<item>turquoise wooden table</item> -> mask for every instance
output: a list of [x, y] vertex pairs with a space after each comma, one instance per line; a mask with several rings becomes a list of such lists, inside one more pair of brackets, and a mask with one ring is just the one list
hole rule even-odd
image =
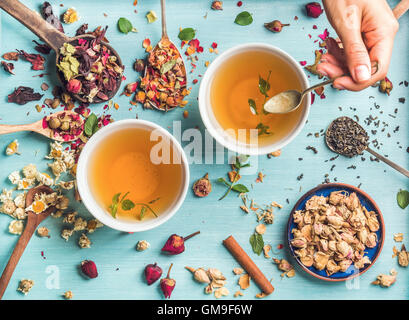
[[[409, 271], [398, 266], [396, 259], [392, 259], [393, 235], [400, 232], [405, 234], [404, 243], [409, 244], [409, 212], [399, 208], [396, 202], [396, 192], [409, 187], [407, 178], [381, 163], [370, 161], [369, 153], [364, 155], [367, 160], [340, 158], [329, 162], [334, 155], [326, 147], [322, 138], [316, 138], [313, 134], [326, 128], [330, 121], [341, 115], [358, 116], [362, 125], [382, 144], [379, 151], [408, 169], [409, 123], [408, 88], [398, 84], [409, 78], [409, 14], [401, 18], [389, 73], [394, 86], [390, 96], [381, 93], [375, 88], [369, 88], [359, 93], [341, 92], [329, 88], [325, 90], [326, 99], [315, 99], [308, 122], [300, 134], [290, 145], [283, 149], [280, 157], [269, 159], [265, 156], [249, 159], [254, 166], [265, 174], [264, 183], [255, 183], [256, 173], [243, 176], [243, 184], [252, 185], [250, 196], [260, 203], [275, 201], [284, 205], [283, 210], [276, 210], [274, 224], [268, 226], [264, 239], [273, 246], [277, 258], [286, 258], [295, 264], [286, 247], [281, 250], [275, 248], [280, 244], [285, 244], [285, 230], [290, 210], [302, 194], [325, 180], [327, 173], [329, 180], [358, 185], [373, 197], [383, 211], [386, 227], [385, 245], [380, 257], [372, 268], [358, 279], [344, 283], [328, 283], [311, 277], [296, 266], [296, 277], [280, 279], [280, 272], [270, 260], [252, 253], [249, 238], [257, 224], [255, 215], [245, 214], [238, 208], [242, 201], [232, 194], [222, 201], [217, 201], [225, 189], [214, 181], [219, 177], [224, 177], [229, 168], [227, 164], [221, 165], [190, 164], [191, 183], [209, 171], [213, 184], [213, 192], [206, 198], [198, 199], [189, 191], [183, 206], [171, 220], [157, 229], [136, 234], [122, 233], [105, 227], [90, 235], [92, 246], [88, 249], [80, 249], [77, 244], [79, 233], [66, 242], [59, 236], [63, 225], [62, 220], [49, 218], [42, 224], [51, 230], [51, 239], [33, 236], [17, 268], [5, 294], [5, 299], [61, 299], [63, 291], [72, 290], [75, 299], [162, 299], [162, 294], [156, 285], [149, 287], [144, 282], [143, 271], [146, 264], [157, 262], [165, 271], [173, 261], [172, 277], [178, 281], [171, 299], [214, 299], [214, 295], [204, 295], [203, 286], [193, 281], [185, 266], [218, 268], [227, 276], [230, 299], [238, 288], [237, 281], [231, 270], [238, 265], [222, 244], [222, 240], [232, 234], [254, 260], [269, 279], [273, 277], [274, 293], [266, 299], [409, 299]], [[131, 106], [127, 97], [117, 95], [114, 100], [121, 107], [109, 110], [115, 120], [137, 117], [155, 122], [172, 131], [173, 121], [181, 121], [183, 129], [198, 127], [203, 130], [197, 104], [197, 97], [201, 76], [205, 71], [205, 61], [211, 61], [217, 56], [207, 50], [216, 41], [220, 52], [238, 44], [250, 42], [263, 42], [275, 45], [290, 53], [296, 60], [312, 63], [319, 35], [326, 28], [335, 35], [324, 15], [317, 19], [308, 18], [304, 12], [305, 1], [244, 1], [240, 9], [234, 1], [225, 1], [223, 11], [211, 11], [209, 0], [197, 1], [169, 0], [167, 5], [168, 31], [170, 37], [179, 45], [177, 38], [180, 27], [194, 27], [197, 31], [197, 36], [205, 50], [199, 57], [196, 70], [189, 76], [189, 80], [198, 79], [199, 83], [193, 84], [188, 106], [189, 118], [183, 119], [183, 108], [166, 114]], [[91, 30], [99, 25], [109, 25], [107, 37], [120, 54], [125, 65], [126, 83], [136, 80], [137, 75], [132, 69], [133, 60], [145, 56], [141, 43], [147, 36], [155, 44], [160, 38], [160, 20], [148, 25], [145, 15], [150, 9], [160, 13], [159, 1], [142, 1], [134, 8], [132, 0], [110, 1], [72, 1], [51, 1], [56, 11], [62, 12], [69, 7], [75, 7], [81, 17], [79, 22], [64, 26], [67, 33], [72, 35], [81, 23], [88, 23]], [[33, 77], [42, 71], [32, 71], [28, 62], [20, 61], [15, 63], [15, 76], [0, 72], [1, 95], [0, 124], [30, 123], [40, 119], [50, 111], [36, 112], [34, 102], [21, 106], [7, 102], [7, 95], [20, 85], [32, 87], [39, 92], [43, 81], [51, 86], [43, 98], [51, 97], [51, 89], [56, 83], [54, 59], [51, 55], [47, 60], [45, 78]], [[12, 188], [7, 179], [8, 174], [30, 163], [36, 164], [39, 169], [46, 170], [48, 162], [44, 158], [49, 149], [49, 140], [32, 133], [19, 133], [0, 136], [0, 188]], [[32, 40], [37, 38], [5, 13], [1, 12], [0, 53], [20, 49], [34, 53]], [[198, 230], [202, 231], [200, 235], [188, 241], [186, 252], [177, 256], [163, 256], [159, 251], [170, 234], [186, 235]], [[18, 237], [7, 232], [11, 217], [0, 215], [0, 269], [4, 268]], [[379, 273], [388, 273], [392, 267], [398, 271], [397, 283], [385, 290], [371, 284]], [[79, 274], [78, 265], [84, 259], [94, 260], [99, 270], [99, 278], [87, 281]], [[127, 17], [140, 32], [123, 35], [116, 29], [116, 22], [121, 17]], [[275, 19], [292, 24], [279, 35], [265, 30], [262, 24]], [[254, 21], [250, 26], [242, 27], [233, 23], [236, 15], [245, 9], [253, 14]], [[24, 278], [34, 279], [35, 285], [27, 297], [16, 291], [19, 281]], [[4, 149], [14, 139], [19, 139], [21, 155], [5, 156]], [[253, 282], [240, 299], [254, 299], [259, 290]], [[89, 218], [90, 214], [70, 196], [72, 209], [77, 210], [81, 216]], [[147, 240], [152, 246], [144, 252], [137, 252], [134, 247], [139, 240]], [[381, 121], [381, 128], [364, 124], [364, 120], [371, 115]], [[30, 8], [38, 11], [42, 1], [22, 1]], [[104, 104], [92, 106], [93, 113], [102, 114]], [[307, 145], [316, 147], [318, 154], [306, 149]], [[315, 83], [319, 80], [311, 75], [310, 82]], [[383, 121], [389, 125], [381, 132]], [[407, 99], [403, 104], [397, 100], [402, 97]], [[397, 1], [390, 1], [392, 7]], [[303, 173], [303, 179], [296, 180]]]

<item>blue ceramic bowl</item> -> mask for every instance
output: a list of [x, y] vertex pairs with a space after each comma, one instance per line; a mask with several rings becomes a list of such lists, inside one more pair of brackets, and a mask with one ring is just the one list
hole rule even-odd
[[[339, 183], [331, 183], [320, 185], [304, 194], [296, 204], [291, 212], [288, 223], [287, 231], [287, 235], [289, 247], [292, 254], [300, 266], [308, 273], [317, 278], [328, 281], [343, 281], [351, 279], [360, 275], [368, 270], [373, 265], [380, 254], [383, 246], [385, 233], [383, 216], [379, 208], [372, 198], [360, 189], [350, 185]], [[374, 211], [377, 215], [380, 224], [380, 228], [376, 233], [378, 237], [378, 242], [375, 248], [367, 248], [365, 251], [365, 256], [368, 256], [372, 263], [359, 270], [355, 268], [353, 264], [350, 266], [346, 272], [338, 272], [329, 276], [327, 274], [325, 270], [319, 271], [314, 266], [308, 267], [304, 266], [296, 255], [292, 246], [291, 241], [294, 237], [291, 231], [296, 225], [293, 220], [293, 213], [297, 210], [303, 210], [307, 201], [313, 196], [329, 196], [331, 192], [344, 190], [350, 193], [355, 192], [357, 195], [362, 205], [369, 211]]]

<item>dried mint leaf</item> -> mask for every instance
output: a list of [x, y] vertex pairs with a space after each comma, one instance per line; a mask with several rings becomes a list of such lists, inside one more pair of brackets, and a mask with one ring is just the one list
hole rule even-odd
[[400, 190], [397, 195], [397, 201], [400, 208], [405, 209], [409, 204], [409, 191], [405, 190]]
[[236, 17], [234, 22], [239, 25], [244, 26], [250, 25], [253, 21], [252, 15], [247, 11], [242, 11], [244, 12], [239, 13]]
[[93, 112], [87, 119], [84, 126], [84, 131], [86, 135], [90, 137], [91, 136], [97, 131], [98, 125], [97, 127], [98, 122], [98, 118], [97, 117]]
[[118, 21], [118, 27], [119, 31], [125, 34], [126, 34], [132, 31], [133, 27], [131, 22], [127, 19], [122, 17]]
[[260, 234], [254, 233], [250, 238], [249, 240], [253, 250], [253, 252], [259, 255], [261, 254], [263, 250], [264, 244], [263, 236]]

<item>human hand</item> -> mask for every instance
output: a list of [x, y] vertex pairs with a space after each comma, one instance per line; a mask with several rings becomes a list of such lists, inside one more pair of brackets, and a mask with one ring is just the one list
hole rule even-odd
[[[385, 0], [323, 0], [324, 7], [329, 21], [337, 33], [342, 43], [343, 49], [332, 39], [328, 39], [327, 46], [328, 52], [322, 55], [321, 62], [316, 70], [329, 78], [339, 77], [333, 83], [334, 88], [359, 91], [385, 78], [388, 70], [392, 52], [394, 38], [399, 26], [398, 22], [389, 6]], [[377, 64], [377, 68], [372, 72], [373, 63]]]

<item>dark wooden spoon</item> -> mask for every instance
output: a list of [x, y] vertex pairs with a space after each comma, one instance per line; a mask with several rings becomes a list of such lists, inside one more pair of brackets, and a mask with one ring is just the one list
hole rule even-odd
[[[38, 13], [31, 10], [17, 0], [0, 0], [0, 8], [15, 18], [29, 29], [56, 52], [56, 64], [58, 64], [60, 55], [60, 48], [66, 43], [70, 43], [75, 45], [78, 39], [86, 39], [90, 40], [95, 39], [94, 35], [86, 34], [74, 37], [69, 37], [55, 28], [43, 19], [41, 17]], [[117, 59], [118, 65], [123, 68], [122, 62], [119, 55], [113, 47], [105, 42], [101, 41], [101, 44], [107, 47]], [[117, 81], [117, 85], [115, 90], [108, 93], [108, 100], [112, 98], [118, 91], [122, 80], [122, 76], [120, 76]], [[71, 94], [75, 99], [81, 102], [88, 103], [88, 100], [76, 94]], [[64, 87], [66, 82], [61, 72], [57, 71], [57, 75], [59, 80]], [[100, 103], [106, 101], [99, 98], [95, 97], [92, 103]]]
[[[19, 239], [7, 264], [1, 276], [0, 281], [0, 300], [2, 298], [10, 280], [15, 269], [29, 241], [40, 223], [52, 213], [56, 208], [54, 206], [47, 208], [43, 213], [37, 214], [31, 211], [28, 211], [27, 221], [23, 232]], [[30, 206], [33, 203], [35, 195], [42, 193], [50, 194], [54, 192], [49, 186], [42, 186], [34, 187], [27, 192], [26, 199], [26, 207]]]

